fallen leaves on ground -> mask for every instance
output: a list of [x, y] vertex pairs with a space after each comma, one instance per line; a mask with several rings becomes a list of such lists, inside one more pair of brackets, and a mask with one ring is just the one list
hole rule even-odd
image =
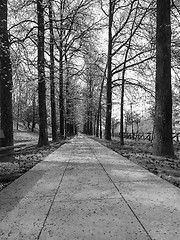
[[[117, 138], [110, 141], [93, 137], [94, 139], [98, 141], [102, 144], [108, 147], [117, 152], [128, 159], [139, 165], [158, 176], [180, 188], [180, 160], [178, 159], [171, 159], [152, 155], [152, 143], [147, 141], [145, 141], [139, 140], [141, 141], [133, 140], [125, 140], [125, 142], [124, 146], [120, 146], [120, 142]], [[175, 144], [175, 153], [178, 158], [180, 157], [180, 147], [178, 143], [176, 146]]]
[[8, 185], [17, 178], [19, 177], [45, 158], [47, 156], [58, 148], [63, 144], [66, 142], [64, 141], [60, 141], [62, 142], [55, 143], [51, 143], [49, 147], [45, 147], [37, 148], [36, 145], [33, 145], [24, 149], [20, 155], [19, 154], [11, 156], [6, 157], [8, 161], [4, 162], [0, 162], [0, 190], [1, 190]]

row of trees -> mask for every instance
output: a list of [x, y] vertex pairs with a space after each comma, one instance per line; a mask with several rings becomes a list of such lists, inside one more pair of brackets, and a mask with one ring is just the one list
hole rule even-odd
[[[75, 1], [65, 1], [39, 0], [34, 3], [34, 1], [9, 1], [9, 6], [6, 1], [0, 5], [3, 7], [2, 12], [9, 12], [9, 18], [7, 15], [1, 15], [1, 22], [6, 22], [6, 28], [2, 29], [2, 36], [8, 36], [7, 43], [10, 50], [7, 54], [12, 63], [12, 76], [8, 76], [8, 81], [14, 82], [13, 95], [13, 101], [14, 117], [16, 118], [17, 124], [23, 120], [25, 116], [28, 123], [32, 122], [32, 131], [37, 121], [36, 110], [38, 105], [39, 113], [38, 121], [39, 125], [39, 139], [38, 146], [48, 145], [48, 127], [50, 122], [53, 141], [57, 141], [58, 137], [62, 138], [76, 133], [78, 124], [79, 114], [77, 110], [77, 103], [82, 101], [80, 86], [83, 80], [85, 74], [86, 56], [89, 50], [89, 46], [93, 43], [95, 29], [98, 29], [98, 21], [94, 20], [93, 7], [95, 3], [89, 0]], [[5, 134], [5, 145], [10, 145], [13, 143], [12, 118], [8, 117], [4, 122], [10, 126], [11, 124], [11, 129], [7, 130], [7, 127], [3, 125], [3, 119], [1, 121], [1, 127]], [[1, 101], [1, 116], [4, 117], [3, 109], [7, 111], [8, 102], [2, 96]], [[9, 90], [10, 95], [12, 95], [12, 84]], [[5, 131], [11, 132], [10, 138]], [[9, 97], [12, 106], [12, 96]], [[32, 115], [33, 121], [28, 119]], [[1, 49], [5, 51], [4, 44]], [[5, 62], [3, 56], [1, 62]], [[5, 86], [5, 82], [0, 82]], [[12, 108], [9, 112], [12, 114]], [[9, 28], [7, 30], [7, 23]], [[5, 91], [1, 88], [3, 93]]]
[[[114, 21], [116, 14], [120, 12], [122, 1], [110, 0], [109, 3], [109, 12], [108, 16], [109, 20], [108, 39], [108, 59], [107, 88], [107, 104], [106, 117], [105, 138], [111, 141], [111, 124], [112, 102], [112, 91], [113, 73], [122, 72], [121, 83], [121, 125], [120, 134], [121, 144], [124, 144], [123, 135], [123, 123], [124, 97], [125, 75], [129, 66], [131, 67], [131, 60], [143, 55], [144, 59], [136, 59], [136, 63], [132, 63], [133, 67], [142, 63], [154, 58], [156, 62], [155, 100], [154, 138], [153, 148], [155, 154], [168, 156], [170, 157], [174, 157], [173, 143], [172, 138], [172, 97], [171, 74], [171, 23], [170, 19], [171, 7], [171, 1], [167, 0], [163, 1], [159, 0], [155, 1], [129, 1], [129, 5], [125, 1], [123, 6], [126, 6], [126, 14], [124, 20], [117, 26], [115, 25], [116, 21]], [[142, 26], [146, 24], [147, 29], [155, 29], [149, 24], [149, 19], [155, 15], [156, 23], [156, 34], [152, 32], [148, 33], [147, 43], [145, 39], [141, 39], [141, 34], [146, 32]], [[139, 48], [136, 44], [136, 49], [134, 52], [134, 44], [133, 42], [134, 38], [138, 39], [139, 43], [143, 45], [144, 41], [147, 47]], [[129, 22], [129, 30], [126, 34], [126, 38], [121, 42], [122, 35], [118, 35], [123, 33], [124, 28]], [[116, 57], [116, 53], [121, 53], [125, 60], [119, 63]], [[178, 6], [174, 1], [173, 4], [179, 15]], [[116, 60], [116, 64], [113, 64], [113, 56]], [[155, 45], [156, 47], [156, 56], [154, 56]], [[115, 40], [118, 36], [118, 45]], [[122, 49], [124, 49], [124, 54], [122, 54]], [[127, 7], [129, 7], [129, 11], [127, 11]]]
[[[177, 81], [179, 70], [178, 30], [179, 20], [179, 1], [161, 0], [99, 0], [95, 1], [87, 0], [39, 0], [35, 2], [30, 0], [12, 1], [3, 0], [0, 4], [0, 38], [1, 44], [0, 51], [0, 85], [1, 128], [4, 132], [7, 146], [13, 144], [13, 130], [12, 119], [16, 120], [17, 124], [23, 120], [24, 116], [32, 116], [32, 130], [38, 120], [39, 126], [39, 146], [48, 145], [48, 130], [50, 126], [53, 141], [76, 133], [77, 128], [87, 134], [102, 137], [104, 125], [105, 139], [111, 140], [113, 101], [119, 99], [121, 103], [120, 118], [121, 125], [120, 130], [120, 143], [124, 145], [124, 109], [129, 93], [134, 97], [145, 93], [150, 98], [155, 97], [154, 153], [160, 155], [174, 156], [172, 140], [172, 102], [171, 79], [171, 69]], [[173, 19], [173, 25], [170, 20], [170, 12]]]

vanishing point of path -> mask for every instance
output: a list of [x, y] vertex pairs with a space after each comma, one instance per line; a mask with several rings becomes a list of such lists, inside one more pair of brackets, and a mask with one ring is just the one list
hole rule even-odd
[[97, 142], [84, 136], [80, 135], [74, 138], [62, 146], [44, 160], [0, 192], [0, 240], [19, 240], [101, 240], [180, 240], [180, 189], [168, 183], [116, 153]]

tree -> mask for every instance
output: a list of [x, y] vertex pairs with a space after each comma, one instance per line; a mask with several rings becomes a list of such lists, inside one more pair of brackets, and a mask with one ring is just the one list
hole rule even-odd
[[112, 106], [112, 43], [112, 31], [113, 19], [115, 3], [115, 0], [109, 0], [109, 15], [108, 34], [108, 51], [107, 72], [107, 85], [106, 87], [107, 91], [106, 116], [105, 135], [105, 139], [110, 140], [111, 140], [111, 124]]
[[103, 55], [99, 53], [97, 47], [93, 43], [89, 43], [86, 47], [86, 54], [84, 54], [84, 61], [85, 65], [84, 68], [84, 83], [83, 85], [84, 87], [82, 92], [84, 101], [84, 133], [91, 135], [96, 134], [98, 137], [99, 133], [99, 130], [100, 116], [102, 100], [103, 87], [105, 78], [104, 67], [104, 60]]
[[141, 117], [140, 114], [136, 113], [134, 113], [133, 116], [133, 122], [136, 123], [136, 133], [139, 133], [139, 125], [141, 121]]
[[78, 105], [78, 103], [76, 103], [77, 96], [76, 89], [77, 88], [76, 83], [78, 76], [79, 75], [73, 74], [74, 70], [74, 67], [72, 62], [68, 58], [66, 54], [65, 55], [66, 70], [66, 74], [65, 93], [65, 131], [66, 137], [75, 135], [76, 133], [77, 120], [76, 118], [75, 111], [76, 113], [75, 106], [76, 105]]
[[157, 0], [157, 15], [156, 50], [156, 86], [155, 109], [154, 132], [153, 150], [154, 154], [169, 157], [174, 157], [174, 153], [172, 135], [172, 101], [171, 78], [171, 32], [170, 9], [170, 0]]
[[66, 93], [70, 92], [66, 89], [71, 86], [69, 74], [71, 71], [71, 69], [66, 69], [73, 66], [77, 73], [81, 70], [78, 69], [79, 58], [83, 58], [83, 51], [82, 49], [85, 44], [88, 44], [88, 42], [92, 37], [91, 32], [95, 26], [93, 18], [89, 10], [93, 3], [89, 0], [84, 0], [80, 1], [76, 0], [74, 1], [62, 0], [56, 4], [55, 8], [59, 14], [55, 14], [54, 28], [55, 44], [57, 48], [59, 55], [59, 59], [55, 58], [59, 65], [58, 67], [59, 73], [59, 115], [60, 137], [63, 138], [67, 132], [65, 132], [69, 127], [72, 129], [71, 123], [67, 128], [68, 121], [70, 121], [65, 118], [69, 115], [71, 115], [69, 111], [70, 110], [69, 105], [72, 105], [67, 98]]
[[[112, 100], [112, 95], [115, 91], [110, 90], [110, 86], [114, 88], [118, 86], [122, 86], [121, 107], [121, 144], [123, 144], [123, 109], [125, 89], [125, 85], [128, 73], [132, 76], [133, 71], [137, 73], [136, 67], [145, 62], [153, 58], [152, 53], [152, 48], [149, 40], [144, 37], [144, 31], [146, 34], [145, 23], [147, 27], [147, 22], [146, 15], [153, 5], [154, 1], [147, 1], [131, 0], [125, 1], [113, 0], [109, 0], [109, 14], [105, 13], [106, 5], [103, 10], [102, 1], [101, 0], [101, 4], [104, 14], [109, 17], [108, 28], [109, 32], [108, 39], [108, 62], [107, 85], [107, 102], [106, 119], [105, 134], [105, 138], [111, 140], [111, 122]], [[136, 84], [140, 86], [142, 85], [136, 79]], [[119, 78], [121, 72], [122, 74], [122, 78]], [[131, 79], [130, 77], [128, 82], [131, 83]]]
[[57, 140], [57, 131], [56, 114], [56, 108], [55, 95], [55, 91], [54, 74], [54, 40], [53, 23], [53, 13], [52, 0], [49, 0], [49, 21], [50, 39], [50, 90], [51, 108], [51, 117], [52, 135], [52, 141], [56, 142]]
[[128, 131], [128, 125], [132, 125], [133, 120], [132, 117], [132, 112], [130, 111], [126, 111], [125, 114], [125, 133], [129, 132]]
[[99, 135], [101, 139], [102, 137], [102, 101], [103, 89], [106, 76], [107, 64], [104, 71], [104, 72], [102, 76], [102, 78], [100, 86], [99, 98], [98, 103], [97, 117], [96, 132], [96, 137], [99, 137]]
[[33, 105], [27, 107], [23, 113], [23, 118], [24, 126], [26, 122], [27, 124], [28, 129], [30, 129], [30, 124], [31, 126], [31, 130], [33, 133], [36, 124], [39, 122], [38, 107], [35, 107], [33, 103]]
[[64, 126], [64, 92], [63, 88], [64, 84], [63, 73], [64, 72], [63, 65], [63, 57], [64, 59], [63, 52], [63, 32], [64, 34], [63, 28], [64, 22], [63, 18], [63, 14], [65, 9], [65, 2], [66, 1], [62, 0], [60, 2], [60, 26], [59, 43], [59, 104], [60, 122], [60, 138], [64, 138], [65, 129], [64, 128], [65, 124]]
[[[76, 88], [73, 93], [71, 87], [77, 87], [77, 85], [72, 82], [78, 78], [81, 80], [81, 74], [83, 70], [82, 57], [84, 53], [82, 47], [89, 44], [87, 43], [96, 35], [91, 33], [98, 27], [94, 18], [93, 10], [94, 1], [88, 0], [78, 1], [80, 0], [63, 0], [61, 1], [43, 0], [44, 13], [44, 33], [45, 37], [44, 48], [44, 68], [46, 75], [46, 83], [48, 83], [46, 93], [46, 104], [47, 116], [51, 114], [52, 117], [56, 115], [57, 126], [60, 126], [61, 137], [67, 131], [69, 136], [70, 135], [75, 132], [76, 124], [73, 118], [76, 114], [73, 94], [77, 92]], [[14, 103], [14, 112], [17, 119], [21, 118], [24, 105], [27, 107], [32, 105], [32, 100], [33, 88], [36, 89], [38, 84], [37, 67], [37, 50], [39, 49], [37, 39], [37, 33], [38, 25], [36, 19], [36, 1], [27, 1], [9, 0], [9, 12], [11, 15], [11, 20], [9, 24], [9, 29], [11, 44], [11, 49], [14, 58], [13, 63], [13, 71], [14, 77], [13, 79], [15, 83], [13, 91]], [[57, 104], [59, 107], [53, 106], [56, 112], [52, 113], [52, 107], [50, 101]], [[49, 17], [49, 1], [51, 1], [52, 11]], [[21, 86], [22, 91], [20, 96], [17, 86]], [[24, 102], [21, 108], [20, 106], [21, 102], [17, 100], [21, 98]], [[53, 77], [54, 79], [54, 97], [52, 97], [53, 93]], [[53, 31], [49, 34], [50, 30], [53, 26]], [[56, 124], [53, 124], [54, 126], [52, 130], [56, 128]], [[19, 80], [21, 84], [16, 84]], [[51, 119], [51, 123], [56, 122]]]
[[7, 28], [7, 0], [2, 0], [0, 3], [0, 118], [1, 116], [0, 123], [1, 123], [0, 127], [3, 131], [5, 136], [4, 142], [4, 146], [13, 145], [13, 126], [12, 105], [12, 70], [10, 56], [9, 44], [9, 40]]
[[44, 11], [43, 0], [37, 0], [37, 5], [38, 25], [38, 92], [39, 112], [39, 135], [38, 146], [49, 145], [48, 138], [47, 125], [47, 121], [46, 102], [46, 95], [45, 76], [45, 72], [44, 67], [45, 63], [44, 54]]
[[139, 0], [138, 2], [136, 8], [135, 14], [130, 31], [130, 34], [129, 39], [127, 44], [127, 48], [125, 52], [123, 68], [122, 73], [122, 78], [121, 95], [121, 106], [120, 113], [121, 111], [120, 118], [120, 144], [123, 145], [124, 145], [124, 99], [125, 83], [125, 79], [126, 67], [126, 63], [128, 58], [128, 54], [130, 50], [131, 46], [131, 42], [133, 35], [134, 26], [136, 19], [137, 11], [139, 4]]

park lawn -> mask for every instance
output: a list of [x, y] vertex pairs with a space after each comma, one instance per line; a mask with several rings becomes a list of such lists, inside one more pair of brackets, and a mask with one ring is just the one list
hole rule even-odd
[[179, 144], [175, 144], [174, 146], [177, 159], [171, 159], [152, 155], [152, 143], [148, 141], [140, 140], [141, 141], [135, 140], [125, 140], [125, 145], [121, 146], [119, 141], [118, 138], [113, 138], [112, 141], [108, 141], [104, 139], [100, 139], [95, 137], [92, 137], [97, 141], [115, 151], [121, 155], [132, 161], [165, 180], [176, 186], [180, 188], [180, 146]]
[[55, 143], [50, 142], [50, 146], [49, 147], [45, 147], [37, 148], [38, 139], [38, 135], [37, 133], [33, 133], [26, 130], [22, 130], [18, 131], [14, 131], [14, 142], [15, 144], [20, 143], [28, 143], [28, 147], [23, 150], [20, 156], [20, 162], [19, 159], [19, 155], [5, 157], [8, 159], [2, 162], [0, 160], [0, 190], [1, 190], [8, 185], [17, 178], [19, 177], [45, 158], [47, 156], [54, 151], [64, 143], [66, 141], [62, 141]]

